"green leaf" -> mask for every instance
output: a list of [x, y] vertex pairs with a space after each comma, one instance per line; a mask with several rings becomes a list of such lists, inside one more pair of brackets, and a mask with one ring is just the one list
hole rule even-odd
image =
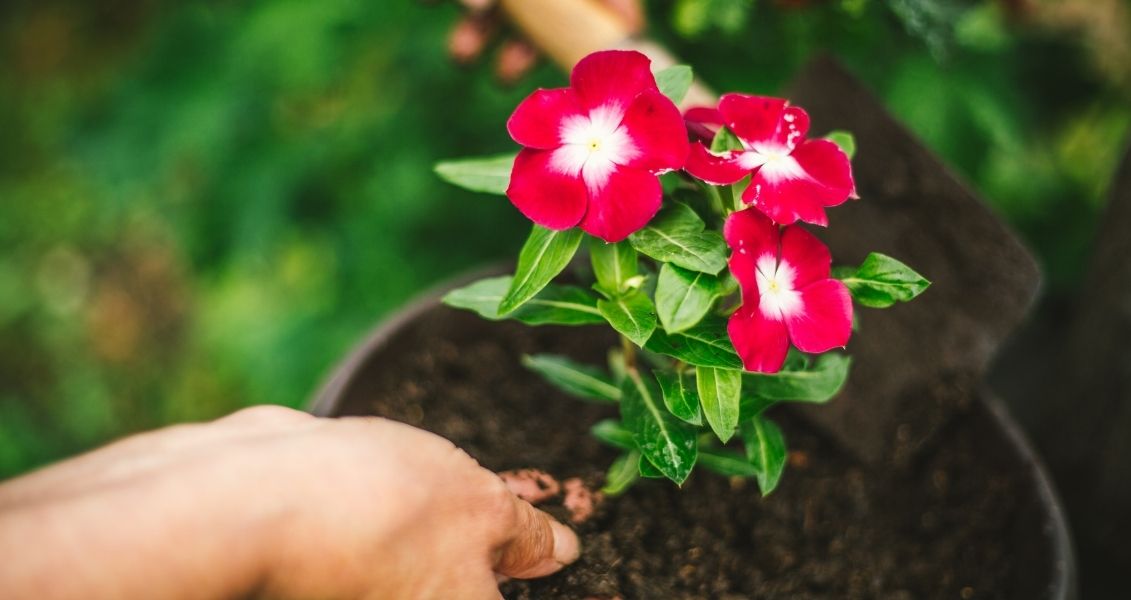
[[607, 471], [604, 485], [600, 491], [606, 495], [612, 497], [622, 494], [638, 480], [639, 476], [638, 472], [641, 456], [638, 451], [633, 450], [619, 456], [613, 463]]
[[618, 386], [598, 368], [577, 363], [564, 356], [548, 354], [526, 355], [521, 358], [523, 366], [541, 375], [549, 382], [567, 393], [579, 397], [613, 403], [620, 401], [621, 392]]
[[624, 425], [632, 434], [637, 447], [646, 459], [668, 478], [680, 485], [686, 480], [695, 464], [697, 453], [696, 433], [694, 428], [676, 418], [663, 407], [659, 388], [652, 378], [643, 378], [638, 371], [630, 369], [622, 390], [623, 394], [620, 406]]
[[662, 371], [656, 370], [654, 374], [660, 386], [666, 407], [672, 414], [684, 421], [694, 425], [702, 425], [702, 418], [699, 403], [699, 398], [690, 374], [683, 371]]
[[510, 287], [499, 306], [499, 313], [505, 315], [516, 309], [532, 298], [566, 267], [576, 252], [583, 235], [579, 229], [560, 231], [551, 230], [535, 225], [520, 253], [516, 273]]
[[598, 300], [597, 308], [610, 324], [620, 333], [639, 346], [643, 346], [656, 329], [657, 319], [654, 306], [646, 294], [641, 291], [637, 291], [629, 295], [616, 298], [612, 300]]
[[645, 346], [648, 351], [673, 357], [692, 365], [730, 369], [742, 369], [742, 362], [729, 339], [725, 321], [715, 318], [708, 318], [689, 330], [679, 333], [670, 334], [661, 329], [656, 330]]
[[697, 387], [704, 414], [709, 425], [719, 439], [724, 443], [729, 441], [738, 426], [742, 385], [742, 375], [740, 371], [702, 367], [697, 367], [696, 372]]
[[511, 275], [480, 280], [448, 293], [442, 300], [445, 305], [477, 312], [481, 317], [491, 320], [514, 319], [529, 325], [576, 325], [605, 324], [605, 320], [596, 307], [597, 299], [585, 290], [572, 286], [548, 285], [532, 299], [517, 310], [506, 315], [499, 314], [498, 306], [512, 282]]
[[907, 302], [913, 299], [927, 289], [931, 283], [905, 264], [895, 259], [879, 253], [871, 253], [852, 276], [840, 278], [851, 292], [855, 300], [862, 305], [874, 308], [886, 308], [898, 302]]
[[838, 393], [847, 379], [852, 359], [845, 355], [836, 353], [827, 353], [818, 357], [809, 369], [794, 371], [783, 371], [773, 374], [746, 373], [744, 376], [752, 393], [765, 400], [784, 401], [795, 401], [821, 403], [826, 402]]
[[628, 290], [628, 281], [636, 276], [638, 271], [638, 262], [636, 252], [628, 241], [623, 241], [611, 244], [594, 237], [590, 241], [590, 257], [595, 277], [599, 286], [612, 295], [619, 295]]
[[747, 458], [756, 470], [756, 476], [763, 496], [768, 495], [777, 487], [786, 463], [786, 447], [784, 437], [779, 427], [773, 422], [762, 417], [756, 417], [742, 423], [741, 434], [746, 450]]
[[856, 150], [856, 144], [853, 134], [849, 132], [841, 130], [837, 130], [829, 133], [824, 138], [834, 143], [846, 154], [849, 159], [852, 159]]
[[472, 191], [500, 195], [505, 195], [508, 185], [516, 153], [497, 156], [463, 159], [438, 162], [434, 167], [434, 172], [442, 179], [447, 182]]
[[700, 272], [690, 271], [665, 262], [659, 272], [655, 294], [657, 313], [660, 321], [667, 332], [676, 333], [686, 330], [698, 323], [707, 314], [715, 300], [720, 295], [722, 287], [717, 277]]
[[706, 225], [691, 208], [681, 203], [672, 203], [646, 226], [629, 237], [629, 241], [637, 251], [662, 262], [669, 262], [690, 270], [716, 274], [726, 266], [726, 248], [724, 240], [717, 232], [704, 230]]
[[590, 433], [601, 442], [611, 446], [627, 450], [635, 450], [636, 446], [631, 432], [623, 427], [620, 423], [612, 419], [604, 419], [591, 427]]
[[683, 100], [693, 81], [693, 72], [691, 67], [684, 65], [674, 65], [655, 73], [655, 79], [660, 92], [677, 105]]
[[744, 457], [736, 453], [730, 451], [719, 449], [700, 448], [698, 464], [703, 467], [720, 475], [728, 477], [752, 477], [758, 474], [759, 470]]
[[716, 134], [711, 144], [710, 151], [717, 154], [721, 154], [730, 151], [741, 151], [745, 149], [740, 139], [727, 127], [722, 127]]
[[642, 477], [652, 479], [662, 479], [666, 476], [660, 470], [645, 457], [641, 456], [637, 464], [638, 474]]

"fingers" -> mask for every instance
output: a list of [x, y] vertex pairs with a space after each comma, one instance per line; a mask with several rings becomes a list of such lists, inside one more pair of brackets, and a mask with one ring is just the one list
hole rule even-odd
[[510, 496], [514, 513], [508, 540], [501, 548], [493, 566], [496, 573], [517, 578], [529, 578], [540, 577], [554, 573], [577, 559], [580, 553], [580, 543], [575, 533], [568, 527], [556, 521], [550, 516], [517, 497]]
[[645, 17], [641, 0], [603, 0], [603, 3], [613, 12], [621, 18], [630, 33], [634, 35], [641, 32], [644, 28], [645, 22]]
[[519, 39], [505, 41], [499, 51], [496, 66], [496, 75], [502, 83], [509, 85], [515, 83], [534, 67], [538, 60], [538, 52], [530, 43]]

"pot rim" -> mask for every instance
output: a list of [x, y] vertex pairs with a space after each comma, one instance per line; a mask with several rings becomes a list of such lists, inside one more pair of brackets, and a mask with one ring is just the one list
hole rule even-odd
[[[1045, 532], [1051, 541], [1053, 570], [1050, 575], [1049, 600], [1078, 600], [1077, 570], [1074, 549], [1064, 507], [1045, 465], [1022, 429], [1009, 413], [1003, 402], [985, 385], [978, 396], [986, 407], [991, 419], [1004, 434], [1006, 440], [1023, 463], [1029, 466], [1039, 504], [1044, 508]], [[371, 355], [380, 350], [403, 329], [427, 312], [441, 305], [441, 298], [450, 291], [479, 279], [507, 273], [509, 264], [498, 263], [469, 271], [440, 282], [412, 298], [377, 324], [361, 341], [354, 345], [325, 379], [308, 403], [308, 412], [319, 417], [332, 417], [345, 391]]]

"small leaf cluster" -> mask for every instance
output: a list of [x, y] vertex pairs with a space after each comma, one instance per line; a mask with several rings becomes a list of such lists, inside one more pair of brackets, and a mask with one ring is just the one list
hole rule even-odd
[[[523, 357], [523, 365], [566, 393], [587, 401], [617, 405], [620, 417], [594, 424], [592, 435], [622, 452], [608, 470], [604, 492], [620, 494], [642, 478], [666, 478], [682, 486], [697, 465], [724, 476], [754, 478], [765, 495], [777, 486], [788, 460], [784, 433], [766, 414], [780, 402], [824, 403], [836, 395], [847, 379], [852, 361], [845, 354], [829, 353], [811, 358], [793, 350], [782, 371], [774, 374], [747, 373], [727, 334], [727, 318], [742, 304], [737, 284], [727, 271], [728, 249], [719, 230], [736, 197], [731, 186], [706, 186], [672, 173], [666, 176], [664, 206], [654, 219], [623, 241], [609, 244], [575, 229], [556, 231], [535, 225], [519, 254], [514, 275], [483, 279], [451, 292], [442, 299], [449, 306], [474, 311], [488, 320], [515, 319], [528, 325], [609, 326], [621, 336], [621, 346], [611, 349], [606, 366], [581, 364], [565, 356], [538, 354]], [[857, 268], [837, 272], [860, 305], [882, 307], [912, 299], [930, 284], [904, 264], [875, 253]], [[447, 181], [474, 191], [505, 195], [513, 155], [444, 162], [435, 171]], [[655, 75], [660, 89], [677, 102], [692, 82], [689, 67], [673, 67]], [[714, 151], [726, 151], [739, 141], [724, 129], [714, 140]], [[854, 145], [851, 135], [839, 132], [830, 137], [850, 153]]]

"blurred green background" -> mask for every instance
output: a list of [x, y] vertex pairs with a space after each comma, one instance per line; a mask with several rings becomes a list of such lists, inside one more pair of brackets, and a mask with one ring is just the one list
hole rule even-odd
[[[545, 63], [513, 88], [496, 83], [491, 62], [460, 68], [447, 58], [447, 34], [461, 14], [457, 4], [375, 0], [294, 0], [179, 2], [158, 0], [8, 1], [0, 10], [0, 448], [0, 479], [121, 435], [175, 421], [211, 418], [252, 403], [302, 405], [337, 359], [383, 316], [423, 289], [461, 271], [515, 254], [529, 226], [504, 200], [448, 188], [431, 174], [431, 164], [441, 158], [500, 152], [512, 148], [503, 126], [511, 108], [535, 86], [562, 86], [565, 76]], [[1043, 259], [1052, 296], [1076, 285], [1107, 186], [1131, 128], [1131, 8], [1126, 0], [654, 0], [648, 3], [650, 34], [669, 45], [717, 89], [773, 93], [816, 51], [834, 52], [1022, 232]]]

